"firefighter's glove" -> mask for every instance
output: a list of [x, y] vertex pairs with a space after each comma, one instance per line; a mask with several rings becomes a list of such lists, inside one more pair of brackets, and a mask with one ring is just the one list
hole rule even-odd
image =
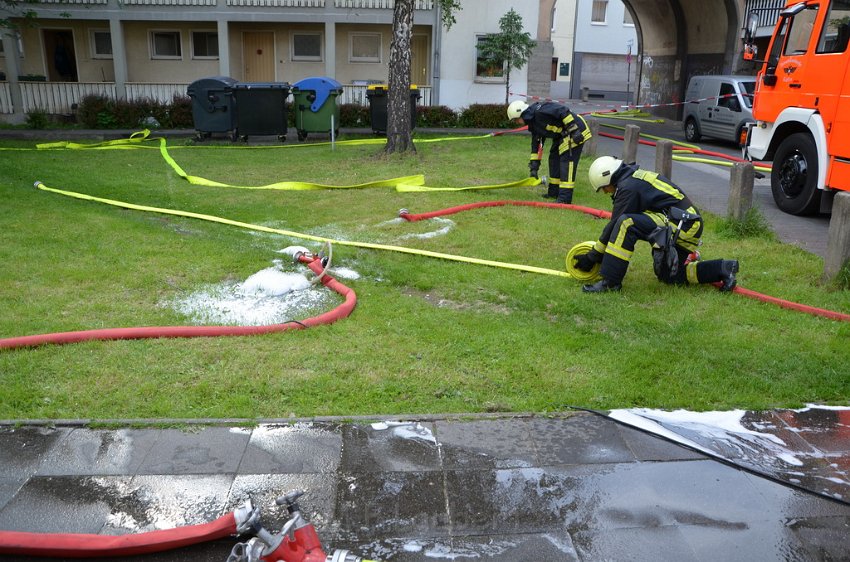
[[529, 163], [529, 176], [534, 178], [538, 178], [538, 173], [540, 166], [540, 160], [531, 160]]
[[587, 272], [591, 271], [596, 264], [602, 262], [602, 254], [597, 251], [592, 249], [588, 253], [580, 255], [575, 258], [575, 265], [576, 269]]
[[577, 145], [581, 144], [584, 140], [583, 134], [579, 131], [575, 131], [571, 133], [571, 139], [573, 143], [573, 144]]

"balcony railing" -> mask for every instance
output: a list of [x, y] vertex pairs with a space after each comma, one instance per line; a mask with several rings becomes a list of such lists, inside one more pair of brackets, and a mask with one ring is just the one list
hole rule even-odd
[[[394, 0], [334, 0], [335, 7], [340, 8], [354, 8], [367, 9], [371, 8], [380, 9], [392, 9], [394, 6]], [[434, 0], [415, 0], [414, 5], [414, 9], [419, 10], [431, 10], [434, 6]]]
[[[115, 84], [99, 82], [94, 83], [76, 82], [20, 82], [24, 113], [40, 110], [50, 114], [68, 115], [73, 113], [77, 104], [87, 95], [102, 95], [113, 99], [117, 97]], [[188, 84], [176, 83], [126, 83], [127, 99], [131, 100], [142, 99], [151, 99], [164, 103], [170, 103], [175, 95], [186, 96]], [[337, 104], [353, 104], [368, 106], [369, 102], [366, 96], [367, 85], [345, 85], [343, 87], [343, 92], [337, 99]], [[0, 82], [0, 114], [12, 114], [14, 109], [11, 98], [9, 82]], [[417, 105], [431, 105], [431, 97], [432, 87], [419, 85], [418, 90], [421, 95]]]

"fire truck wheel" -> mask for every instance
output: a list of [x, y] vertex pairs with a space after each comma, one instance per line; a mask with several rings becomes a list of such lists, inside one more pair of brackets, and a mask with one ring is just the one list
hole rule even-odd
[[817, 151], [814, 141], [808, 133], [795, 133], [783, 140], [775, 154], [771, 174], [771, 187], [773, 197], [777, 205], [782, 211], [794, 215], [810, 215], [819, 211], [821, 191], [817, 187], [818, 168]]
[[701, 135], [698, 124], [694, 118], [690, 117], [686, 121], [684, 125], [684, 129], [685, 139], [689, 142], [697, 142], [701, 139]]

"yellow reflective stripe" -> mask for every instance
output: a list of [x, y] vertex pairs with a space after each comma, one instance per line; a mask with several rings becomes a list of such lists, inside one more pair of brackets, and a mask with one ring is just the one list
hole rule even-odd
[[613, 241], [610, 242], [606, 249], [606, 253], [613, 255], [626, 261], [629, 261], [634, 251], [625, 250], [622, 246], [626, 234], [628, 230], [634, 223], [633, 219], [628, 218], [622, 221], [616, 237]]
[[697, 270], [698, 262], [691, 262], [686, 265], [686, 279], [689, 284], [699, 284], [697, 274]]
[[568, 182], [572, 186], [574, 186], [575, 170], [575, 166], [574, 162], [570, 161], [568, 165]]
[[605, 253], [606, 249], [606, 244], [604, 244], [600, 241], [596, 240], [594, 244], [593, 249], [598, 252], [601, 253]]
[[655, 172], [651, 172], [646, 170], [638, 170], [633, 173], [633, 177], [646, 181], [659, 190], [679, 200], [684, 199], [684, 194], [674, 186], [657, 178], [659, 174]]
[[643, 214], [652, 219], [654, 223], [658, 226], [662, 226], [666, 224], [667, 220], [666, 216], [660, 212], [647, 210]]
[[565, 125], [569, 125], [570, 124], [574, 121], [574, 116], [570, 113], [568, 113], [563, 120], [562, 120]]
[[560, 185], [561, 183], [561, 179], [559, 178], [550, 178], [549, 181], [551, 185]]
[[540, 159], [540, 157], [538, 153], [536, 152], [531, 154], [530, 159], [532, 161], [539, 161]]
[[563, 129], [554, 125], [546, 125], [545, 130], [557, 133], [561, 133]]
[[608, 245], [606, 249], [606, 253], [613, 256], [628, 262], [631, 259], [633, 252], [629, 251], [613, 243]]

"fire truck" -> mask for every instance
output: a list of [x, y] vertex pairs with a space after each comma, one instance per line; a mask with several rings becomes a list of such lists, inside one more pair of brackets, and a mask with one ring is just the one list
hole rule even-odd
[[753, 107], [754, 124], [749, 126], [744, 143], [745, 155], [751, 160], [772, 161], [771, 188], [774, 200], [782, 211], [795, 215], [806, 215], [829, 211], [836, 190], [850, 190], [850, 54], [847, 49], [850, 36], [850, 0], [789, 0], [780, 14], [762, 61], [753, 42], [759, 16], [754, 12], [749, 13], [743, 34], [743, 58], [761, 65], [757, 78]]

